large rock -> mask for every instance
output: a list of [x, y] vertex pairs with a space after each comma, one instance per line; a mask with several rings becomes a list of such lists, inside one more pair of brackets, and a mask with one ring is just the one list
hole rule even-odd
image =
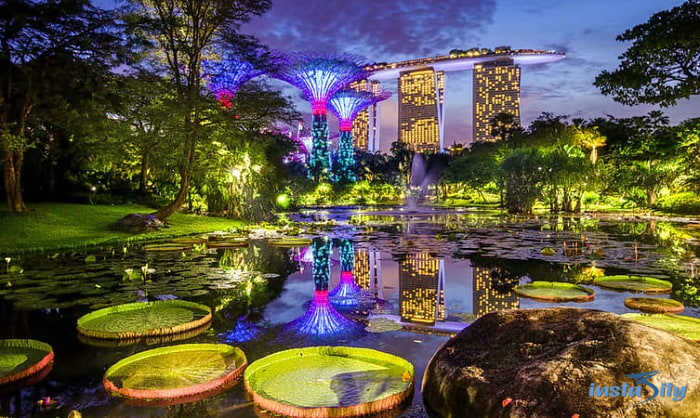
[[[485, 315], [446, 343], [431, 359], [423, 379], [423, 397], [428, 408], [442, 417], [571, 417], [578, 413], [581, 417], [700, 417], [700, 344], [669, 333], [626, 320], [617, 315], [598, 311], [567, 308], [552, 308], [501, 312]], [[625, 375], [659, 370], [649, 381], [661, 389], [661, 383], [672, 383], [676, 386], [688, 386], [684, 398], [678, 401], [660, 395], [650, 401], [635, 405], [654, 394], [648, 386], [641, 384], [642, 397], [590, 397], [589, 392], [591, 383], [601, 386], [637, 386], [635, 380]]]
[[121, 231], [133, 233], [140, 233], [152, 231], [159, 229], [165, 224], [152, 214], [134, 214], [129, 214], [120, 219], [117, 223], [117, 229]]

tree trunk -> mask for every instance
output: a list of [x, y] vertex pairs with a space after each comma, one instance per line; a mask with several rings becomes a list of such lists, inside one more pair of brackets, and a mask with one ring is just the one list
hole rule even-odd
[[9, 209], [11, 213], [21, 213], [26, 211], [26, 207], [23, 200], [21, 188], [21, 172], [23, 161], [23, 151], [21, 148], [16, 150], [9, 150], [5, 151], [5, 155], [3, 167], [4, 181], [4, 185]]
[[149, 154], [147, 150], [142, 156], [141, 163], [139, 179], [139, 184], [138, 193], [141, 198], [146, 197], [147, 191], [146, 192], [149, 167]]
[[656, 200], [657, 196], [656, 190], [652, 189], [648, 189], [650, 190], [647, 190], [647, 206], [648, 208], [652, 208]]
[[192, 165], [194, 160], [195, 152], [196, 138], [195, 140], [196, 133], [193, 128], [193, 124], [191, 121], [187, 121], [188, 129], [186, 131], [186, 136], [184, 148], [184, 153], [183, 164], [181, 170], [180, 188], [174, 200], [167, 207], [160, 209], [154, 213], [154, 216], [161, 221], [163, 221], [179, 210], [185, 202], [188, 194]]

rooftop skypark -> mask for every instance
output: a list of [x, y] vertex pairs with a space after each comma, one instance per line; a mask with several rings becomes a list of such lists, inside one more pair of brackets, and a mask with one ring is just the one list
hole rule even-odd
[[363, 68], [359, 58], [348, 54], [307, 52], [290, 54], [283, 57], [280, 68], [272, 75], [299, 88], [311, 104], [313, 116], [312, 129], [312, 148], [309, 166], [311, 177], [317, 181], [329, 178], [330, 170], [330, 161], [328, 147], [328, 139], [329, 133], [327, 121], [327, 108], [328, 100], [339, 90], [350, 83], [367, 77], [367, 73]]
[[337, 92], [329, 101], [329, 107], [331, 111], [339, 120], [340, 133], [337, 164], [334, 170], [337, 180], [343, 182], [352, 182], [356, 180], [352, 169], [355, 164], [355, 160], [352, 129], [353, 122], [359, 113], [364, 109], [373, 104], [386, 99], [392, 94], [385, 91], [375, 93], [368, 91], [357, 91], [349, 89], [344, 89]]

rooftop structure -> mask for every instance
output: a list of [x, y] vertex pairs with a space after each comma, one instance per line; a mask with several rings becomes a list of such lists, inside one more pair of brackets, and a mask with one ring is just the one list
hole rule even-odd
[[541, 64], [555, 62], [565, 58], [566, 53], [550, 50], [520, 49], [512, 50], [508, 47], [498, 47], [493, 51], [486, 49], [471, 49], [466, 51], [454, 52], [447, 55], [403, 61], [394, 63], [376, 63], [368, 65], [366, 69], [370, 74], [370, 80], [384, 80], [398, 78], [401, 72], [412, 71], [430, 66], [436, 71], [450, 72], [472, 70], [474, 65], [501, 59], [511, 59], [517, 65]]
[[359, 58], [352, 55], [310, 52], [289, 54], [283, 57], [280, 67], [273, 75], [278, 78], [298, 87], [312, 106], [313, 119], [312, 128], [313, 147], [310, 160], [310, 168], [312, 177], [316, 180], [328, 178], [330, 165], [328, 146], [327, 104], [329, 99], [334, 93], [350, 83], [367, 77], [367, 72], [360, 64]]

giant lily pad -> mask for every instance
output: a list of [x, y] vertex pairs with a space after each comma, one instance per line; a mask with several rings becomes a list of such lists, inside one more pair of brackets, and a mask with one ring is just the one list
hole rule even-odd
[[199, 400], [223, 391], [234, 385], [247, 365], [245, 354], [239, 348], [224, 344], [183, 344], [150, 350], [133, 355], [118, 362], [109, 368], [104, 375], [103, 383], [109, 394], [153, 406]]
[[302, 247], [310, 246], [312, 244], [312, 240], [307, 238], [285, 237], [287, 238], [271, 239], [268, 244], [275, 247], [289, 248]]
[[657, 328], [700, 342], [700, 319], [686, 316], [658, 314], [651, 315], [635, 313], [622, 314], [622, 317], [637, 321], [649, 326]]
[[672, 299], [658, 298], [627, 298], [624, 302], [625, 306], [631, 309], [636, 309], [646, 313], [657, 313], [676, 314], [682, 312], [684, 309], [684, 305], [680, 302]]
[[174, 334], [198, 328], [210, 322], [212, 317], [210, 308], [204, 305], [180, 300], [165, 300], [163, 301], [129, 303], [101, 309], [85, 315], [78, 319], [77, 328], [80, 333], [93, 338], [116, 339], [130, 339]]
[[553, 302], [587, 302], [593, 300], [595, 293], [593, 289], [588, 288], [570, 283], [562, 282], [535, 281], [525, 285], [515, 287], [514, 290], [519, 296], [525, 297], [540, 301]]
[[610, 289], [652, 293], [669, 293], [672, 289], [672, 285], [669, 281], [658, 279], [652, 277], [617, 275], [616, 275], [614, 276], [604, 276], [596, 278], [593, 283], [599, 286]]
[[39, 341], [28, 339], [6, 339], [0, 341], [0, 385], [14, 382], [38, 373], [50, 366], [54, 358], [52, 347], [48, 344]]
[[412, 393], [414, 382], [414, 369], [411, 363], [397, 356], [366, 348], [321, 346], [287, 350], [270, 355], [252, 363], [243, 375], [246, 388], [253, 396], [253, 400], [259, 407], [279, 414], [298, 417], [319, 416], [350, 416], [371, 414], [391, 409], [403, 403]]

